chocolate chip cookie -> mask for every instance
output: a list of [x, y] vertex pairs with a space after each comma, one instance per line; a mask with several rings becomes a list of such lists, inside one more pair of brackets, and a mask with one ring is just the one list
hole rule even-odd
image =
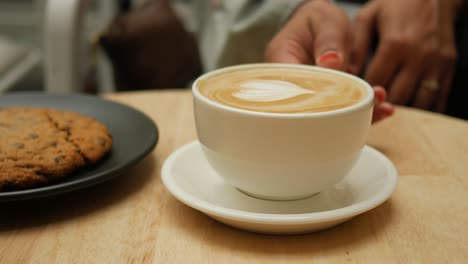
[[109, 152], [112, 144], [112, 139], [108, 130], [104, 125], [89, 117], [80, 114], [58, 110], [41, 108], [0, 108], [0, 191], [20, 190], [45, 185], [61, 179], [84, 167], [95, 163]]

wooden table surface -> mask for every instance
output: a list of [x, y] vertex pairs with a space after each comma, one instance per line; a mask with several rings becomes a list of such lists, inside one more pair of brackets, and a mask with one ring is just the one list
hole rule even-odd
[[237, 230], [221, 224], [179, 202], [166, 191], [160, 179], [160, 170], [164, 161], [172, 151], [196, 138], [193, 117], [191, 96], [188, 91], [169, 91], [159, 92], [124, 93], [107, 96], [113, 100], [130, 105], [148, 114], [159, 126], [160, 140], [154, 152], [139, 164], [120, 177], [94, 187], [53, 198], [17, 203], [0, 204], [0, 263], [246, 263], [310, 263], [315, 261], [319, 263], [468, 263], [468, 122], [406, 108], [398, 108], [394, 117], [372, 127], [368, 143], [388, 156], [397, 167], [400, 177], [396, 191], [388, 201], [376, 208], [332, 229], [306, 235], [286, 236], [263, 235]]

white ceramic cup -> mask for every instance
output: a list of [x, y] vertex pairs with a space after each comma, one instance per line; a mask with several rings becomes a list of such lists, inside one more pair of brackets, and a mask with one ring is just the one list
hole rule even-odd
[[[372, 87], [363, 80], [345, 73], [312, 66], [281, 64], [249, 64], [224, 68], [204, 74], [195, 81], [192, 88], [194, 99], [194, 112], [198, 137], [208, 162], [225, 181], [247, 194], [260, 198], [276, 200], [290, 200], [308, 197], [332, 186], [342, 180], [352, 168], [358, 159], [366, 140], [372, 117], [374, 94]], [[230, 107], [213, 101], [201, 94], [197, 87], [199, 80], [208, 78], [212, 75], [239, 69], [257, 68], [261, 67], [284, 67], [310, 70], [316, 72], [325, 72], [346, 77], [361, 85], [367, 92], [365, 99], [352, 106], [326, 112], [286, 114], [256, 112]]]

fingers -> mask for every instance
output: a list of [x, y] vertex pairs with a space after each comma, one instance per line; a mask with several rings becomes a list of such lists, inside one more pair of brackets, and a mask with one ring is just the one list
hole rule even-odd
[[407, 64], [398, 74], [395, 78], [389, 90], [389, 101], [396, 104], [405, 105], [411, 100], [413, 96], [420, 77], [422, 72], [421, 67], [421, 63], [417, 61], [413, 61], [413, 63]]
[[442, 113], [445, 112], [448, 98], [451, 91], [452, 81], [453, 81], [455, 65], [457, 57], [457, 53], [455, 43], [454, 31], [450, 24], [446, 25], [439, 30], [439, 41], [437, 44], [436, 48], [429, 49], [430, 52], [425, 52], [431, 54], [432, 60], [424, 64], [429, 66], [428, 72], [421, 76], [419, 89], [414, 100], [414, 106], [420, 108], [430, 110], [435, 110]]
[[316, 12], [312, 17], [309, 24], [314, 38], [314, 52], [315, 62], [318, 66], [340, 70], [345, 70], [348, 66], [350, 59], [351, 46], [350, 44], [352, 40], [350, 21], [346, 13], [334, 5], [319, 1], [311, 2], [311, 6]]
[[292, 41], [285, 41], [280, 38], [278, 39], [274, 39], [270, 43], [265, 52], [265, 62], [276, 63], [304, 64], [312, 64], [311, 56], [303, 47], [299, 46], [296, 42]]
[[439, 75], [439, 64], [431, 64], [428, 72], [422, 75], [423, 76], [419, 83], [416, 94], [414, 99], [413, 106], [422, 109], [431, 109], [434, 105], [436, 99], [440, 88]]
[[449, 44], [442, 45], [442, 47], [440, 50], [440, 64], [443, 68], [443, 71], [441, 72], [440, 79], [441, 90], [436, 102], [435, 110], [438, 112], [443, 113], [446, 111], [447, 101], [451, 91], [453, 78], [455, 73], [455, 66], [457, 55], [456, 49], [453, 43], [453, 39], [444, 42]]
[[384, 119], [394, 114], [394, 107], [389, 103], [388, 102], [384, 102], [384, 103], [374, 106], [374, 109], [372, 119], [372, 123], [375, 123]]
[[380, 86], [375, 86], [374, 88], [375, 104], [380, 104], [384, 102], [386, 100], [387, 94], [384, 88]]
[[374, 123], [380, 121], [390, 116], [394, 113], [394, 109], [392, 105], [390, 103], [386, 102], [385, 103], [386, 97], [386, 92], [384, 88], [378, 86], [374, 88], [375, 99], [373, 112], [372, 123]]
[[333, 4], [323, 1], [309, 1], [302, 5], [298, 9], [289, 21], [267, 46], [265, 53], [265, 61], [270, 62], [297, 63], [308, 64], [315, 64], [325, 67], [342, 70], [346, 68], [349, 58], [350, 48], [346, 45], [350, 43], [351, 36], [349, 19], [346, 14]]
[[307, 21], [296, 13], [290, 20], [274, 38], [270, 42], [266, 47], [264, 57], [266, 62], [290, 63], [295, 64], [313, 64], [313, 54], [311, 48], [313, 45], [313, 36], [310, 34]]
[[436, 110], [440, 112], [444, 112], [447, 100], [450, 93], [454, 71], [456, 56], [455, 48], [450, 46], [450, 48], [442, 48], [448, 45], [445, 44], [440, 47], [431, 43], [429, 40], [420, 45], [419, 51], [406, 63], [406, 65], [397, 75], [391, 86], [389, 93], [389, 102], [406, 105], [412, 101], [412, 105], [415, 107], [428, 110]]
[[452, 66], [452, 69], [448, 69], [443, 75], [441, 78], [441, 90], [439, 95], [438, 96], [436, 103], [435, 109], [437, 112], [444, 113], [446, 112], [447, 105], [447, 101], [451, 90], [451, 87], [455, 71], [454, 70]]
[[324, 52], [315, 59], [316, 61], [316, 65], [327, 68], [339, 70], [343, 70], [345, 66], [343, 55], [334, 49], [330, 49], [330, 50]]
[[374, 57], [370, 63], [367, 71], [365, 75], [365, 79], [372, 85], [376, 85], [389, 86], [392, 79], [396, 73], [403, 60], [402, 56], [406, 56], [400, 52], [403, 50], [398, 48], [399, 44], [392, 44], [395, 42], [391, 42], [382, 41], [382, 42], [377, 49], [377, 51]]
[[349, 73], [357, 75], [361, 73], [365, 65], [376, 25], [376, 21], [378, 6], [376, 1], [372, 1], [364, 6], [358, 14], [355, 21], [353, 25], [354, 39], [353, 47], [351, 57], [351, 64], [349, 69]]

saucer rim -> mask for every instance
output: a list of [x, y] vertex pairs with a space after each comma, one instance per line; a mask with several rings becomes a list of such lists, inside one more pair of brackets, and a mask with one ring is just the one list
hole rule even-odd
[[375, 156], [381, 161], [387, 172], [388, 176], [388, 182], [380, 192], [370, 198], [351, 205], [332, 210], [317, 212], [294, 214], [275, 214], [251, 212], [228, 208], [208, 202], [193, 195], [185, 191], [175, 183], [176, 181], [171, 179], [171, 170], [177, 158], [193, 147], [200, 147], [200, 142], [196, 140], [180, 147], [170, 154], [170, 156], [165, 160], [161, 170], [161, 175], [162, 181], [168, 191], [178, 200], [190, 207], [207, 214], [223, 218], [263, 224], [308, 224], [312, 222], [323, 222], [334, 221], [355, 216], [373, 209], [386, 201], [395, 190], [398, 182], [398, 174], [397, 170], [393, 164], [384, 154], [372, 147], [367, 145], [363, 148], [363, 152], [368, 152]]

